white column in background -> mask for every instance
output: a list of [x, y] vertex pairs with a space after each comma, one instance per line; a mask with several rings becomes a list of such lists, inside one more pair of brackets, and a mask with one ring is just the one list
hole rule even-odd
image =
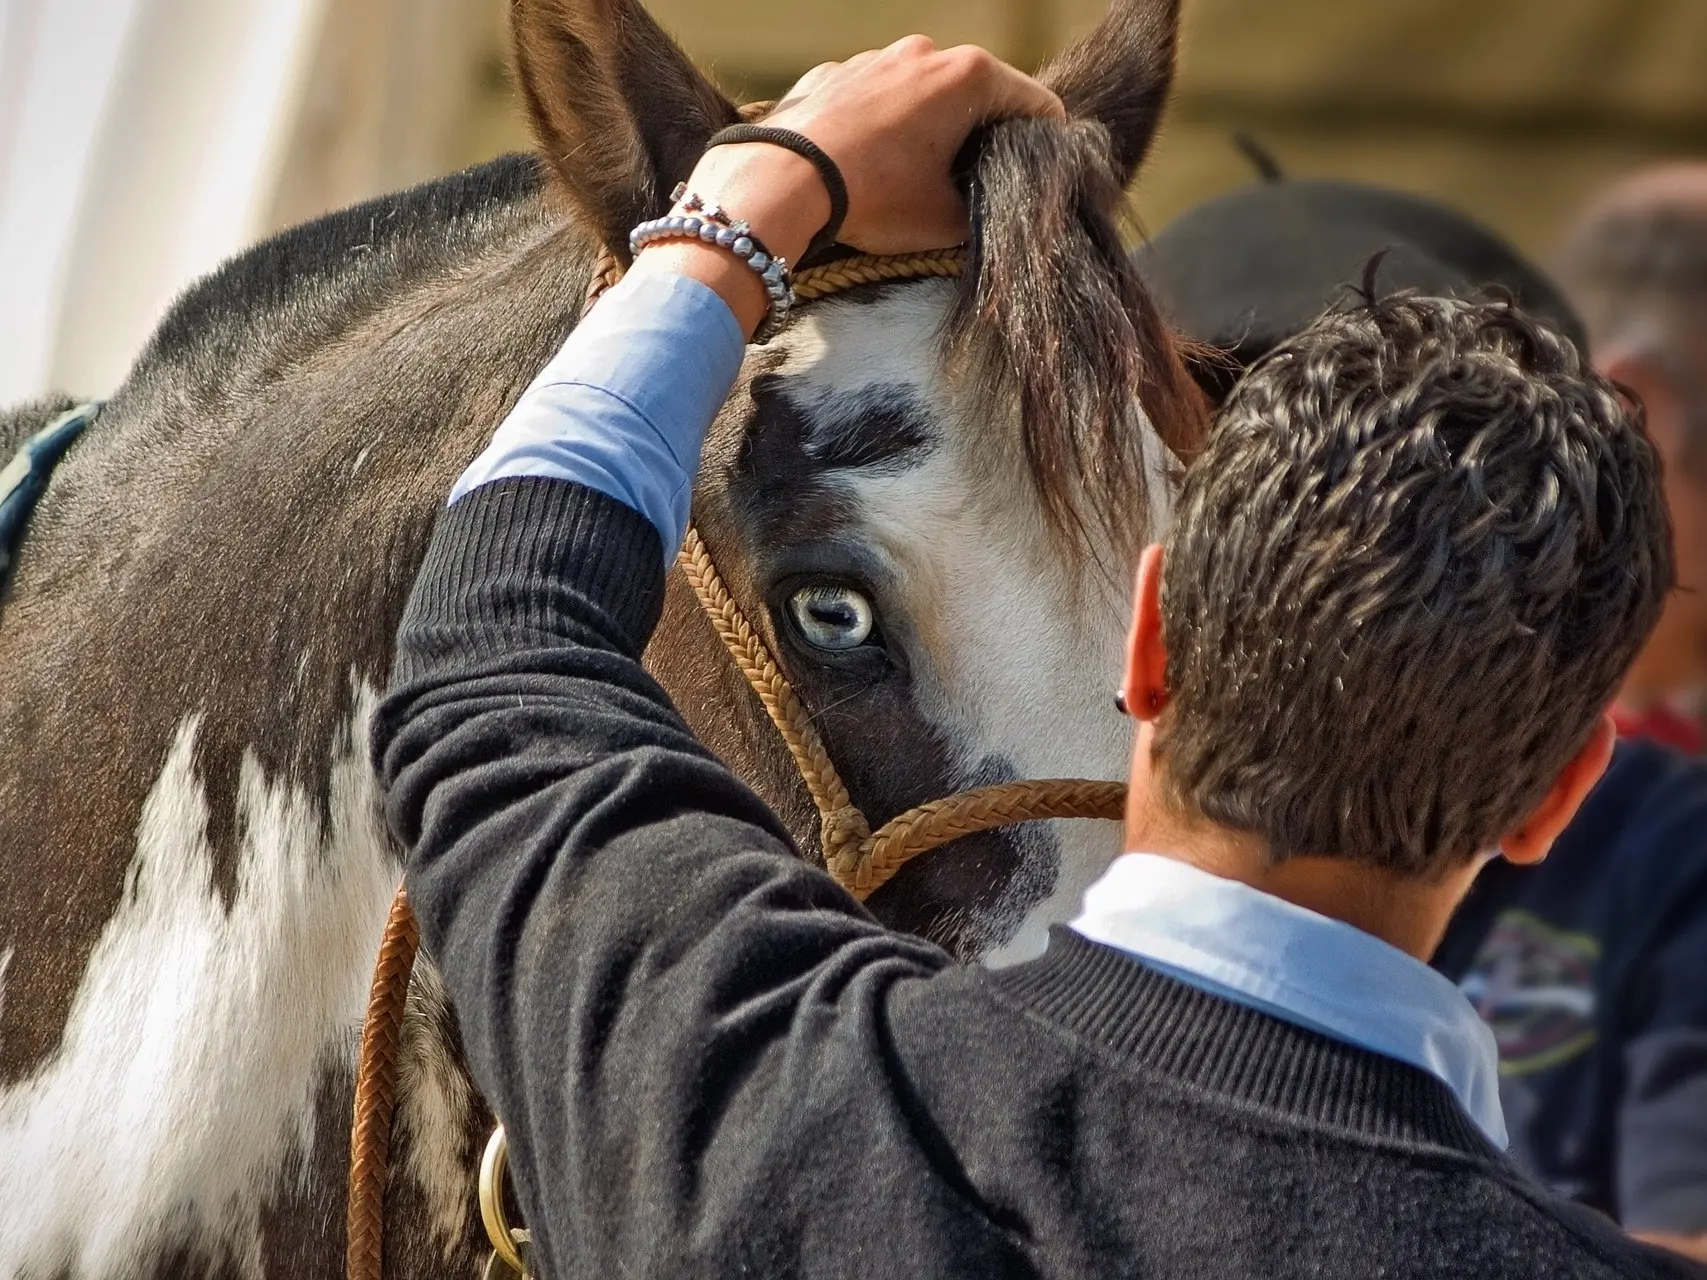
[[115, 387], [167, 304], [184, 285], [257, 237], [264, 220], [328, 0], [2, 0], [4, 21], [0, 28], [0, 405], [50, 390], [100, 396]]
[[46, 390], [64, 266], [69, 256], [86, 167], [130, 26], [142, 0], [0, 0], [0, 237], [0, 405]]

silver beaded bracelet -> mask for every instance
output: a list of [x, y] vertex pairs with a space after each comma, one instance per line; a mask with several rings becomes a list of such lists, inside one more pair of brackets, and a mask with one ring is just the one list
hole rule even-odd
[[753, 341], [764, 342], [776, 331], [796, 302], [791, 272], [785, 258], [770, 254], [745, 220], [733, 220], [720, 208], [687, 191], [683, 183], [672, 192], [672, 204], [680, 204], [684, 212], [642, 222], [631, 231], [628, 242], [632, 256], [649, 244], [671, 240], [695, 239], [727, 249], [760, 276], [770, 300], [770, 310]]

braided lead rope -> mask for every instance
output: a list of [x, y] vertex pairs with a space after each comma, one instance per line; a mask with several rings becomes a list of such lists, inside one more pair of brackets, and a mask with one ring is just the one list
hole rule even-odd
[[965, 263], [965, 251], [958, 248], [903, 255], [856, 255], [806, 269], [796, 274], [794, 284], [797, 300], [804, 302], [822, 298], [860, 285], [931, 278], [951, 278], [961, 276]]
[[911, 859], [963, 837], [1026, 821], [1073, 818], [1120, 820], [1124, 813], [1127, 788], [1124, 782], [1080, 779], [1018, 780], [969, 790], [916, 807], [894, 818], [862, 844], [851, 870], [832, 869], [832, 873], [860, 901], [882, 886]]
[[801, 702], [764, 642], [745, 617], [724, 582], [698, 530], [690, 524], [678, 562], [710, 622], [786, 744], [820, 816], [822, 845], [826, 866], [845, 866], [847, 853], [862, 848], [871, 836], [867, 819], [851, 801], [850, 795]]
[[802, 703], [761, 638], [741, 612], [696, 528], [689, 527], [679, 562], [707, 617], [788, 747], [820, 817], [822, 850], [827, 871], [851, 894], [862, 901], [914, 857], [971, 834], [1023, 821], [1070, 817], [1119, 818], [1123, 811], [1126, 786], [1120, 782], [1088, 780], [1017, 780], [973, 789], [909, 809], [872, 834], [866, 816], [854, 804]]
[[384, 1204], [389, 1178], [389, 1155], [404, 1017], [412, 968], [419, 944], [419, 930], [404, 887], [400, 885], [391, 905], [374, 971], [360, 1045], [353, 1112], [347, 1208], [346, 1274], [349, 1280], [379, 1280], [383, 1269]]
[[[1022, 780], [973, 789], [908, 810], [872, 833], [865, 815], [855, 806], [807, 712], [760, 635], [745, 618], [696, 529], [689, 527], [680, 563], [712, 625], [785, 741], [820, 816], [823, 851], [827, 870], [856, 898], [864, 900], [914, 857], [964, 836], [1028, 820], [1077, 817], [1120, 818], [1126, 789], [1122, 783], [1091, 780]], [[355, 1095], [348, 1213], [347, 1280], [380, 1280], [391, 1123], [395, 1107], [401, 1031], [419, 932], [401, 884], [386, 923], [363, 1027]], [[908, 255], [856, 255], [797, 273], [795, 293], [803, 303], [864, 284], [959, 276], [965, 264], [960, 248]], [[596, 261], [585, 299], [588, 308], [622, 276], [622, 266], [607, 250]], [[482, 1201], [503, 1192], [482, 1186]], [[494, 1241], [502, 1257], [514, 1246]]]
[[607, 250], [602, 250], [596, 261], [585, 293], [582, 311], [583, 319], [602, 294], [621, 280], [624, 270], [620, 262]]
[[[880, 255], [858, 254], [801, 270], [794, 275], [794, 291], [799, 302], [817, 300], [861, 285], [935, 278], [954, 278], [963, 274], [966, 252], [958, 247], [903, 255]], [[584, 314], [603, 293], [621, 280], [624, 268], [610, 251], [603, 250], [596, 261], [586, 290]]]

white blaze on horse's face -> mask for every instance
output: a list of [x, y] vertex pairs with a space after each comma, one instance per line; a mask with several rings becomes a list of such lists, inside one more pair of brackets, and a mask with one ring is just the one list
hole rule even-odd
[[[934, 282], [892, 289], [879, 298], [829, 300], [807, 307], [777, 344], [787, 359], [777, 370], [795, 403], [822, 406], [899, 394], [927, 410], [933, 443], [890, 463], [836, 473], [855, 512], [852, 536], [884, 566], [898, 598], [884, 601], [886, 631], [906, 644], [916, 709], [952, 749], [964, 776], [975, 777], [994, 763], [1012, 778], [1126, 778], [1134, 726], [1115, 709], [1129, 611], [1129, 576], [1099, 570], [1108, 548], [1086, 548], [1083, 556], [1068, 558], [1046, 528], [1036, 490], [996, 434], [1015, 432], [1015, 423], [984, 419], [944, 384], [939, 337], [952, 285]], [[1060, 862], [1049, 896], [993, 931], [1008, 940], [984, 957], [993, 964], [1017, 961], [1042, 952], [1048, 926], [1076, 916], [1084, 891], [1120, 851], [1119, 823], [1076, 820], [1049, 823], [1054, 841], [1026, 841], [1029, 856], [1048, 857], [1053, 842]], [[1150, 461], [1148, 530], [1159, 536], [1167, 517], [1166, 451], [1145, 418], [1142, 423]]]

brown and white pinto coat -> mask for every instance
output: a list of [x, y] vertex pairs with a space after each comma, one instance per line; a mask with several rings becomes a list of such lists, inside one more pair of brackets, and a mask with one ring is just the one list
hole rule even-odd
[[[369, 970], [401, 857], [384, 828], [364, 738], [403, 603], [443, 495], [575, 320], [597, 248], [652, 212], [733, 109], [629, 0], [517, 0], [517, 61], [545, 160], [510, 158], [307, 225], [240, 257], [186, 293], [52, 481], [0, 618], [0, 1276], [339, 1275], [353, 1054]], [[696, 516], [728, 579], [814, 711], [857, 802], [875, 819], [978, 782], [1025, 776], [1120, 777], [1129, 736], [1110, 705], [1124, 618], [1125, 555], [1163, 517], [1171, 458], [1193, 443], [1199, 412], [1167, 336], [1126, 261], [1112, 222], [1120, 186], [1143, 158], [1171, 77], [1177, 0], [1126, 0], [1052, 75], [1080, 125], [1002, 124], [986, 132], [971, 170], [978, 268], [967, 281], [886, 285], [816, 304], [749, 363], [708, 444]], [[969, 839], [913, 864], [871, 901], [879, 917], [975, 958], [1030, 953], [1117, 848], [1114, 824], [1052, 824]], [[389, 1210], [389, 1273], [468, 1276], [482, 1254], [471, 1176], [488, 1118], [460, 1065], [453, 1018], [427, 965], [414, 986]], [[811, 806], [772, 730], [679, 579], [648, 657], [693, 726], [776, 806], [812, 851]], [[824, 583], [862, 594], [879, 621], [868, 644], [815, 650], [789, 618], [793, 593]], [[56, 409], [41, 403], [0, 418], [3, 452]]]

